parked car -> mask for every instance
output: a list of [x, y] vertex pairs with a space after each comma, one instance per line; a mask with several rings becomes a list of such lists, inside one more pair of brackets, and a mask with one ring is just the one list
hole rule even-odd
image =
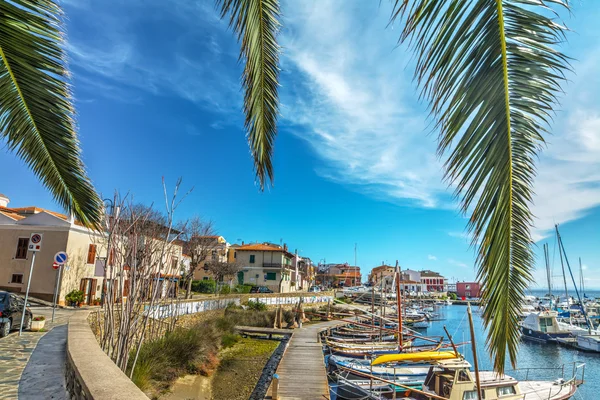
[[[13, 294], [8, 292], [0, 291], [0, 337], [6, 337], [12, 329], [18, 329], [20, 326], [23, 310], [24, 300]], [[23, 328], [28, 329], [30, 328], [33, 315], [30, 309], [26, 307], [26, 314]]]
[[267, 287], [263, 286], [254, 286], [250, 289], [250, 293], [273, 293], [273, 291]]

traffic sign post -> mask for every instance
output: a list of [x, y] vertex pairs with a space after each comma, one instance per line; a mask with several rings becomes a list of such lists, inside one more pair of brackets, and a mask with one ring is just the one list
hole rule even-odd
[[26, 309], [28, 300], [28, 296], [33, 272], [36, 253], [41, 250], [43, 234], [39, 233], [32, 233], [30, 237], [29, 244], [29, 251], [32, 251], [32, 258], [26, 291], [23, 308], [21, 322], [19, 332], [19, 336], [23, 335], [22, 334], [23, 327], [26, 314]]
[[54, 292], [54, 297], [52, 315], [52, 322], [54, 321], [55, 309], [56, 309], [60, 280], [63, 266], [67, 261], [68, 257], [67, 253], [63, 251], [60, 251], [55, 254], [53, 268], [58, 270]]

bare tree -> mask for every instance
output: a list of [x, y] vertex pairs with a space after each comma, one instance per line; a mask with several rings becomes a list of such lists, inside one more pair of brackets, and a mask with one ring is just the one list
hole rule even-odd
[[[146, 337], [157, 337], [172, 329], [177, 319], [176, 295], [182, 249], [178, 236], [180, 232], [173, 228], [173, 215], [180, 201], [176, 201], [180, 179], [171, 198], [167, 197], [165, 188], [166, 213], [160, 212], [155, 207], [135, 204], [130, 197], [115, 195], [112, 210], [105, 215], [105, 235], [100, 242], [106, 246], [106, 253], [103, 289], [103, 308], [97, 317], [100, 344], [103, 349], [121, 370], [125, 371], [130, 365], [132, 375], [140, 348]], [[169, 319], [159, 319], [164, 315], [158, 315], [160, 310], [166, 310]], [[134, 361], [130, 362], [129, 357], [135, 349]]]
[[203, 221], [199, 216], [195, 216], [181, 224], [178, 229], [181, 231], [180, 238], [183, 242], [184, 253], [190, 257], [190, 263], [186, 278], [187, 282], [186, 299], [191, 298], [192, 283], [195, 271], [199, 268], [204, 266], [206, 262], [212, 260], [213, 252], [218, 252], [220, 245], [219, 240], [219, 236], [216, 236], [212, 221]]
[[241, 265], [236, 262], [211, 262], [206, 262], [205, 267], [215, 278], [217, 282], [223, 281], [225, 278], [230, 277], [230, 281], [237, 272], [241, 270]]

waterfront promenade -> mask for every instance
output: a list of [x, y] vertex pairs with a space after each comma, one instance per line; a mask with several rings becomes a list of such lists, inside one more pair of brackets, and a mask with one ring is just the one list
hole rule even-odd
[[[346, 323], [335, 320], [309, 325], [295, 330], [277, 370], [279, 378], [279, 388], [278, 395], [280, 400], [292, 400], [296, 399], [311, 400], [321, 400], [330, 398], [322, 347], [319, 334], [323, 330]], [[266, 398], [271, 399], [271, 390], [269, 390]]]

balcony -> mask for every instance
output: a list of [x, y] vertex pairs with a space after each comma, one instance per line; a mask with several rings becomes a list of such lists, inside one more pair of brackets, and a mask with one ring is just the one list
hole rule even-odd
[[286, 268], [290, 269], [292, 265], [288, 264], [276, 263], [263, 263], [263, 268], [266, 269], [279, 269]]

